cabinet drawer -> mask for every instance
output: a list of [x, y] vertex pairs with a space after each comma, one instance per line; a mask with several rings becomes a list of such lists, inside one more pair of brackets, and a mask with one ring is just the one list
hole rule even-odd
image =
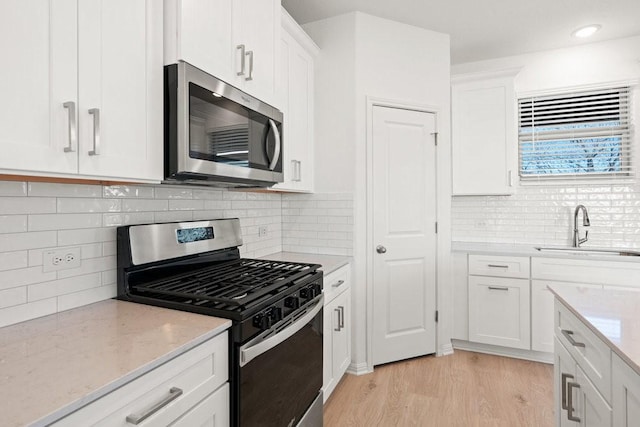
[[530, 261], [528, 257], [516, 257], [488, 255], [469, 255], [469, 274], [474, 275], [480, 275], [500, 277], [529, 278], [530, 266]]
[[177, 420], [222, 385], [228, 380], [228, 333], [224, 332], [189, 351], [173, 359], [93, 402], [83, 407], [54, 424], [56, 426], [94, 425], [101, 426], [131, 426], [126, 417], [146, 414], [154, 405], [175, 395], [175, 398], [144, 420], [139, 423], [140, 426], [165, 426]]
[[331, 301], [344, 290], [350, 287], [350, 273], [351, 269], [350, 264], [348, 264], [324, 276], [323, 283], [323, 288], [325, 299], [325, 305]]
[[558, 339], [567, 349], [578, 365], [601, 393], [607, 402], [611, 402], [611, 352], [608, 346], [602, 341], [582, 322], [561, 303], [556, 300], [555, 305], [555, 334]]
[[622, 262], [576, 259], [552, 258], [545, 258], [533, 257], [531, 266], [532, 278], [537, 279], [574, 282], [577, 283], [588, 283], [604, 285], [613, 285], [639, 287], [636, 283], [640, 283], [640, 263], [634, 262]]

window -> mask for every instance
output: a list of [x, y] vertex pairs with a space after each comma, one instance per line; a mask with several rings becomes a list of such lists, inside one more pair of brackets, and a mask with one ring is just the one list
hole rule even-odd
[[628, 177], [632, 175], [632, 166], [630, 112], [630, 87], [595, 90], [548, 96], [531, 97], [519, 99], [519, 173], [522, 181], [530, 180], [573, 178], [597, 178]]

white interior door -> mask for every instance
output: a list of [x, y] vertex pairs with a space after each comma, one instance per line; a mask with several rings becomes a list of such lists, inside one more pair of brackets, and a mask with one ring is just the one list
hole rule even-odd
[[373, 253], [373, 365], [434, 353], [436, 348], [435, 321], [436, 247], [436, 186], [435, 115], [431, 113], [375, 106], [372, 117], [373, 125], [373, 244], [370, 249]]

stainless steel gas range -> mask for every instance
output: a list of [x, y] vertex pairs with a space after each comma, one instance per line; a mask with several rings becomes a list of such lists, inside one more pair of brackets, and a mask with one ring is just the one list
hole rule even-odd
[[240, 258], [238, 247], [242, 245], [239, 219], [214, 220], [125, 226], [117, 229], [118, 259], [118, 299], [232, 319], [229, 349], [231, 392], [231, 423], [235, 426], [264, 426], [285, 427], [322, 425], [322, 356], [323, 276], [319, 265]]

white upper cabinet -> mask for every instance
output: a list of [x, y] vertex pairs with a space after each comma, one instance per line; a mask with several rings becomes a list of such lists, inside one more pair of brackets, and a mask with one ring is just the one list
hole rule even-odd
[[513, 82], [516, 71], [511, 70], [507, 72], [477, 75], [460, 75], [452, 77], [452, 149], [453, 171], [453, 195], [508, 195], [513, 193], [513, 183], [517, 175], [515, 156], [517, 144], [516, 101]]
[[80, 174], [123, 178], [162, 179], [163, 143], [162, 51], [159, 47], [162, 39], [162, 8], [159, 2], [151, 2], [144, 0], [80, 0], [79, 5], [79, 141], [78, 148], [81, 160], [79, 166]]
[[74, 176], [145, 180], [162, 180], [162, 4], [143, 0], [62, 0], [54, 2], [42, 0], [0, 2], [0, 45], [10, 62], [0, 70], [0, 92], [4, 97], [0, 112], [0, 146], [3, 152], [0, 164], [3, 173]]
[[0, 92], [2, 99], [0, 106], [0, 169], [11, 169], [15, 173], [22, 171], [37, 171], [63, 173], [77, 173], [78, 158], [76, 153], [64, 151], [70, 146], [75, 150], [76, 135], [70, 130], [75, 130], [77, 95], [77, 0], [63, 0], [55, 2], [43, 1], [8, 0], [0, 3], [0, 49], [6, 61], [0, 69]]
[[183, 60], [263, 101], [278, 107], [275, 96], [279, 63], [277, 62], [280, 34], [280, 2], [276, 0], [165, 0], [165, 64], [174, 63], [179, 60]]
[[278, 104], [283, 111], [284, 119], [284, 145], [283, 160], [284, 182], [273, 187], [276, 191], [313, 192], [314, 171], [313, 165], [314, 135], [314, 60], [320, 50], [311, 39], [283, 8], [282, 11], [282, 27], [280, 52], [281, 56], [280, 76], [277, 91]]

